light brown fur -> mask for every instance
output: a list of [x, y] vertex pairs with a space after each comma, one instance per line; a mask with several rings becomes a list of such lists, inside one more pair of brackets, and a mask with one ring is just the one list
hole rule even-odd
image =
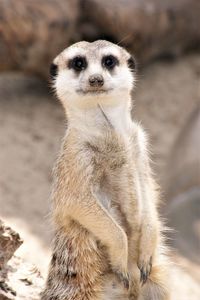
[[[169, 300], [168, 271], [169, 265], [162, 236], [162, 225], [158, 217], [157, 206], [159, 197], [156, 185], [151, 173], [145, 136], [140, 126], [132, 122], [126, 140], [104, 117], [98, 131], [88, 135], [83, 128], [78, 129], [70, 125], [70, 116], [69, 125], [54, 173], [53, 204], [53, 218], [56, 229], [53, 245], [53, 252], [46, 286], [41, 299], [46, 300], [154, 300]], [[139, 281], [142, 275], [144, 285]], [[126, 288], [129, 281], [129, 289]]]

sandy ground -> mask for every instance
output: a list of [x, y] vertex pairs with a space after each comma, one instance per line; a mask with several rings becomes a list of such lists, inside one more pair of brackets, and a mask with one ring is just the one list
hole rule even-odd
[[[44, 276], [49, 262], [52, 227], [49, 220], [51, 183], [52, 179], [51, 172], [66, 125], [63, 111], [61, 105], [49, 92], [48, 84], [35, 78], [13, 73], [0, 74], [0, 197], [0, 217], [20, 233], [24, 241], [17, 253], [37, 265]], [[138, 120], [142, 120], [152, 136], [153, 150], [156, 154], [155, 159], [160, 178], [163, 183], [165, 176], [165, 163], [167, 155], [167, 149], [173, 145], [172, 135], [178, 135], [179, 122], [184, 124], [189, 113], [193, 111], [198, 104], [198, 91], [197, 84], [199, 77], [197, 68], [200, 64], [200, 56], [184, 57], [176, 63], [158, 63], [147, 68], [139, 78], [140, 82], [136, 96], [135, 107], [135, 114]], [[184, 118], [177, 118], [178, 114], [166, 104], [168, 100], [172, 105], [175, 100], [181, 108], [181, 101], [187, 101], [191, 95], [195, 100], [188, 105], [187, 112], [183, 112]], [[156, 100], [158, 96], [164, 98], [159, 110]], [[161, 141], [157, 139], [157, 131], [160, 131]], [[163, 109], [167, 113], [164, 115], [159, 113]], [[161, 132], [168, 132], [164, 137]]]

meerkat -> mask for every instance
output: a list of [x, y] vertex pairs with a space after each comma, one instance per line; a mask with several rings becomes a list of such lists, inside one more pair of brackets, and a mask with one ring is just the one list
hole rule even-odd
[[142, 128], [131, 117], [131, 94], [135, 81], [135, 60], [124, 48], [107, 41], [99, 40], [91, 43], [83, 41], [75, 44], [62, 51], [54, 60], [50, 69], [53, 82], [53, 87], [66, 112], [68, 126], [54, 172], [54, 182], [52, 196], [53, 205], [52, 214], [55, 230], [52, 255], [45, 289], [42, 294], [41, 300], [137, 300], [170, 300], [170, 291], [168, 282], [169, 272], [169, 264], [162, 235], [162, 226], [157, 209], [159, 198], [158, 190], [153, 178], [149, 161], [147, 138]]

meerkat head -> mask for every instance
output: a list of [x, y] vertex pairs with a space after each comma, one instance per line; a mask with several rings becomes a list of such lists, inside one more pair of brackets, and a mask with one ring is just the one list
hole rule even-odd
[[73, 108], [83, 108], [94, 107], [98, 104], [109, 105], [116, 105], [130, 97], [129, 96], [134, 84], [135, 74], [135, 62], [132, 56], [124, 49], [110, 42], [103, 40], [98, 40], [91, 43], [83, 41], [75, 44], [67, 48], [56, 57], [53, 62], [50, 69], [50, 73], [53, 80], [53, 86], [55, 89], [57, 95], [66, 109]]

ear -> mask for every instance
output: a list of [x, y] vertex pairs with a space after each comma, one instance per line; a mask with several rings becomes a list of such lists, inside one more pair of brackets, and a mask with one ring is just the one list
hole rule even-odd
[[58, 72], [58, 67], [55, 63], [51, 63], [50, 68], [49, 72], [50, 70], [50, 75], [52, 79], [56, 79], [55, 78]]
[[128, 66], [131, 71], [134, 72], [136, 71], [136, 62], [133, 56], [130, 56], [128, 60], [127, 61]]

